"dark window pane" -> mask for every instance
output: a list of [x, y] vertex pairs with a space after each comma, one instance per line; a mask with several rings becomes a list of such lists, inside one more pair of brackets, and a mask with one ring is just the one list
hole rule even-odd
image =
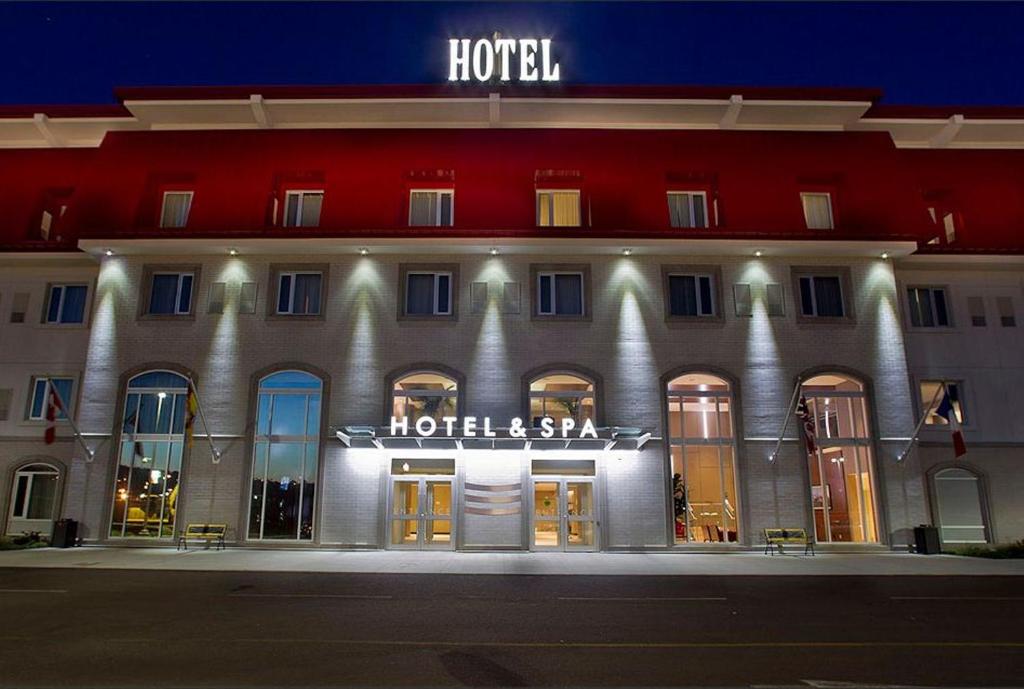
[[84, 320], [84, 313], [87, 287], [80, 285], [64, 286], [64, 303], [61, 312], [61, 323], [82, 323]]
[[551, 313], [553, 312], [551, 300], [552, 299], [551, 276], [547, 275], [542, 275], [540, 278], [540, 306], [539, 311], [542, 313]]
[[815, 297], [817, 308], [817, 315], [821, 317], [844, 317], [844, 311], [840, 281], [838, 277], [814, 277]]
[[582, 278], [578, 275], [565, 275], [561, 274], [555, 276], [556, 299], [555, 300], [558, 315], [582, 315], [583, 311], [582, 292]]
[[911, 325], [914, 327], [922, 327], [922, 320], [921, 307], [919, 297], [919, 290], [915, 288], [908, 288], [908, 299], [911, 321]]
[[295, 283], [293, 308], [295, 314], [320, 314], [320, 294], [321, 276], [317, 274], [297, 274], [294, 279]]
[[450, 275], [438, 275], [438, 308], [437, 310], [439, 314], [445, 314], [449, 312], [450, 290]]
[[280, 276], [280, 284], [278, 306], [278, 313], [288, 313], [291, 311], [290, 306], [292, 279], [291, 275], [286, 274]]
[[452, 219], [453, 215], [453, 194], [443, 194], [441, 197], [441, 211], [440, 224], [443, 226], [451, 226], [453, 223]]
[[59, 286], [52, 286], [50, 293], [50, 299], [48, 307], [47, 322], [58, 322], [60, 311], [60, 302], [63, 288]]
[[191, 309], [190, 307], [193, 278], [193, 276], [191, 275], [186, 274], [181, 276], [181, 284], [178, 308], [178, 313], [189, 313]]
[[18, 477], [15, 494], [13, 513], [16, 517], [22, 516], [25, 512], [25, 500], [28, 488], [29, 476], [22, 475]]
[[672, 315], [683, 316], [697, 316], [697, 294], [694, 276], [682, 276], [676, 275], [669, 277], [670, 291], [670, 311]]
[[936, 324], [939, 326], [949, 326], [949, 320], [944, 290], [936, 289], [933, 293], [933, 300], [934, 298]]
[[407, 278], [406, 313], [410, 315], [430, 315], [434, 313], [434, 274], [410, 273]]
[[149, 314], [174, 314], [175, 306], [177, 300], [178, 274], [159, 274], [153, 276], [151, 295], [149, 309]]
[[696, 194], [693, 198], [694, 220], [693, 227], [702, 228], [707, 226], [705, 219], [704, 197]]
[[803, 315], [814, 316], [814, 308], [812, 292], [812, 279], [809, 277], [800, 277], [799, 282], [801, 301], [801, 312]]
[[712, 315], [713, 311], [712, 305], [711, 282], [709, 277], [704, 276], [699, 278], [700, 296], [700, 311], [701, 315]]
[[[70, 379], [54, 379], [51, 382], [65, 408], [69, 408], [72, 402], [72, 391], [73, 381]], [[56, 418], [61, 419], [67, 417], [64, 411], [57, 410]]]

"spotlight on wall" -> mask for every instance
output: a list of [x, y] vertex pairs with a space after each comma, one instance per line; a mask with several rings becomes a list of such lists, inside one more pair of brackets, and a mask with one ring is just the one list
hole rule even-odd
[[889, 253], [887, 252], [883, 252], [881, 253], [881, 257], [883, 260], [887, 260], [889, 257]]
[[359, 254], [364, 256], [368, 254], [369, 250], [365, 247], [361, 247], [359, 250]]
[[754, 256], [757, 257], [761, 257], [763, 254], [764, 253], [760, 250], [756, 250], [754, 253]]
[[105, 255], [109, 257], [114, 255], [114, 252], [111, 250], [109, 249], [105, 251]]
[[499, 255], [499, 250], [496, 248], [492, 248], [488, 251], [491, 256], [495, 256]]
[[239, 252], [238, 251], [237, 249], [231, 248], [228, 252], [230, 256], [237, 256]]
[[632, 255], [632, 249], [628, 248], [624, 248], [622, 251], [622, 255], [627, 257]]

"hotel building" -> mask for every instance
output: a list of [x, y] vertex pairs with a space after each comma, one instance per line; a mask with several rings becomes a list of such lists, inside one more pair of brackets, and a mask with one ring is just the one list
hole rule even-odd
[[[729, 550], [761, 547], [765, 527], [804, 527], [826, 548], [905, 549], [917, 524], [935, 523], [946, 545], [1024, 539], [1024, 423], [1018, 417], [1024, 380], [1021, 346], [1024, 113], [1013, 109], [905, 108], [878, 104], [879, 92], [851, 89], [487, 86], [149, 88], [121, 90], [117, 106], [0, 108], [0, 532], [49, 531], [57, 518], [76, 519], [85, 543], [167, 546], [190, 524], [226, 524], [228, 543], [239, 547], [430, 548], [466, 550]], [[945, 388], [961, 421], [969, 453], [954, 460], [949, 423], [935, 412]], [[75, 423], [58, 418], [56, 443], [45, 443], [48, 380]], [[803, 397], [818, 441], [810, 453], [794, 409]]]

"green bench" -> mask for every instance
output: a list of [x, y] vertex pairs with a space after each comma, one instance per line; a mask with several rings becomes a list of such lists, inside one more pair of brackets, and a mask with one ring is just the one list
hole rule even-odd
[[798, 544], [804, 546], [804, 555], [808, 554], [815, 555], [814, 546], [814, 541], [809, 535], [806, 529], [802, 528], [764, 528], [765, 546], [764, 553], [774, 555], [777, 546], [780, 554], [783, 554], [783, 546], [786, 544]]
[[189, 540], [206, 542], [207, 546], [212, 542], [216, 544], [217, 550], [221, 550], [225, 548], [225, 539], [227, 528], [226, 524], [188, 524], [186, 528], [179, 537], [176, 549], [181, 550], [182, 549], [187, 550], [187, 544]]

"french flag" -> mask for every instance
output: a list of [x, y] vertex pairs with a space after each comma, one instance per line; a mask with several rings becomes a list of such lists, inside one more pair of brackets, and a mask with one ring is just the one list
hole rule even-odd
[[943, 396], [941, 401], [935, 412], [939, 416], [945, 418], [950, 426], [952, 434], [953, 445], [955, 457], [958, 458], [966, 454], [967, 450], [963, 435], [960, 426], [959, 420], [954, 409], [954, 402], [958, 401], [950, 395], [950, 388], [943, 383]]

